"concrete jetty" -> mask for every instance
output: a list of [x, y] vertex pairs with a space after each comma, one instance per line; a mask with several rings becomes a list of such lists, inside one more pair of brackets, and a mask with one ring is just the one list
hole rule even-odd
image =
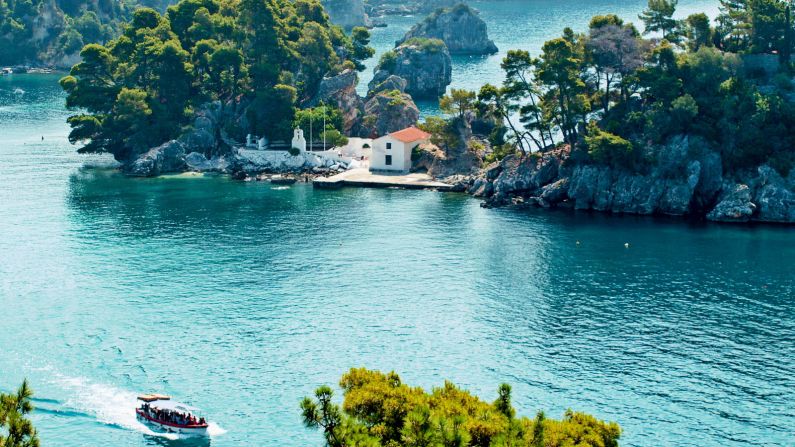
[[372, 173], [366, 168], [358, 168], [346, 171], [327, 178], [317, 178], [313, 180], [313, 186], [317, 188], [339, 188], [345, 186], [351, 186], [381, 188], [395, 187], [409, 189], [434, 189], [442, 191], [452, 190], [452, 186], [435, 180], [427, 174], [419, 173], [401, 174], [379, 173]]

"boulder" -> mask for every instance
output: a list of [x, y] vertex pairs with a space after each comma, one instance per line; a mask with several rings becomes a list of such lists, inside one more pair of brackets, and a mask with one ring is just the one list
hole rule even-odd
[[746, 222], [750, 220], [756, 210], [756, 206], [751, 200], [751, 189], [746, 184], [726, 184], [717, 204], [707, 215], [707, 219], [714, 221], [729, 222]]
[[185, 146], [180, 142], [175, 140], [171, 140], [155, 148], [154, 147], [126, 165], [125, 172], [129, 175], [136, 176], [151, 177], [166, 173], [177, 172], [181, 172], [185, 170], [187, 166], [185, 159]]
[[772, 168], [766, 165], [759, 167], [757, 171], [759, 175], [757, 182], [757, 188], [754, 202], [758, 207], [758, 214], [754, 220], [769, 222], [791, 223], [795, 222], [795, 195], [794, 188]]
[[[381, 76], [376, 80], [370, 83], [369, 93], [372, 94], [383, 91], [387, 91], [396, 90], [402, 93], [406, 92], [407, 82], [404, 78], [394, 75], [388, 74], [385, 72], [379, 72]], [[383, 80], [380, 78], [387, 75]]]
[[307, 105], [313, 107], [317, 105], [321, 102], [335, 106], [343, 113], [343, 132], [348, 135], [356, 125], [362, 114], [364, 106], [362, 99], [358, 95], [356, 91], [356, 87], [358, 83], [358, 76], [355, 70], [348, 69], [335, 76], [324, 78], [321, 82], [318, 92]]
[[539, 197], [549, 204], [555, 204], [561, 202], [567, 198], [569, 179], [567, 178], [562, 178], [541, 188]]
[[414, 38], [430, 38], [443, 40], [451, 54], [480, 55], [497, 53], [498, 49], [492, 40], [488, 36], [486, 23], [481, 19], [473, 9], [461, 3], [450, 8], [435, 11], [423, 21], [411, 28], [396, 45], [400, 45]]
[[332, 23], [346, 29], [351, 29], [358, 26], [371, 27], [371, 22], [365, 10], [364, 2], [361, 0], [322, 0], [322, 3]]
[[452, 78], [452, 67], [451, 58], [446, 46], [442, 40], [415, 38], [407, 41], [384, 55], [376, 68], [376, 72], [373, 79], [368, 85], [370, 93], [368, 95], [375, 93], [379, 84], [385, 81], [391, 75], [395, 75], [406, 80], [405, 92], [409, 94], [416, 99], [436, 99], [443, 95]]
[[188, 170], [200, 172], [221, 172], [223, 173], [228, 172], [229, 163], [226, 157], [222, 156], [217, 156], [208, 160], [203, 153], [191, 152], [185, 156], [185, 162]]
[[378, 137], [416, 124], [419, 117], [419, 110], [410, 96], [396, 90], [379, 92], [368, 98], [364, 108], [364, 115], [359, 124], [358, 134], [363, 137]]
[[180, 136], [179, 140], [185, 147], [187, 152], [196, 152], [204, 154], [211, 154], [215, 152], [218, 146], [218, 141], [214, 132], [204, 128], [194, 128], [187, 131]]

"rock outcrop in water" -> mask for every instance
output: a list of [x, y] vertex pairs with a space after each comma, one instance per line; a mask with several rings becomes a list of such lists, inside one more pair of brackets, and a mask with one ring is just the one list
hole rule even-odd
[[523, 158], [511, 155], [485, 169], [480, 175], [468, 184], [468, 193], [485, 198], [484, 206], [500, 206], [515, 203], [524, 203], [545, 207], [568, 207], [574, 209], [645, 215], [669, 215], [703, 217], [713, 221], [740, 222], [756, 221], [765, 222], [795, 223], [795, 172], [785, 178], [769, 166], [763, 165], [752, 171], [730, 178], [724, 176], [720, 157], [716, 152], [701, 148], [687, 137], [680, 136], [653, 151], [657, 162], [642, 173], [614, 167], [575, 161], [569, 148], [564, 147], [541, 154], [532, 154]]
[[126, 166], [125, 171], [128, 175], [150, 177], [168, 173], [181, 172], [185, 170], [187, 166], [185, 160], [186, 153], [184, 144], [175, 140], [171, 140], [155, 148], [151, 149]]
[[445, 44], [441, 40], [415, 38], [407, 41], [384, 55], [376, 68], [376, 72], [368, 87], [372, 91], [392, 76], [403, 78], [406, 82], [405, 91], [416, 99], [436, 99], [444, 94], [452, 78], [452, 64], [450, 55]]
[[479, 55], [498, 53], [498, 48], [488, 36], [486, 23], [468, 6], [462, 3], [451, 8], [441, 9], [434, 12], [423, 21], [411, 28], [401, 40], [397, 42], [397, 46], [414, 38], [430, 38], [442, 40], [446, 45], [450, 54]]

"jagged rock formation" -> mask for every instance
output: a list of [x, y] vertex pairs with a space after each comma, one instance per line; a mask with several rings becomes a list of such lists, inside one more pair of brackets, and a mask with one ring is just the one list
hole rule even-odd
[[613, 167], [575, 161], [568, 147], [522, 158], [512, 155], [490, 166], [468, 185], [468, 193], [487, 199], [484, 206], [497, 206], [520, 202], [546, 207], [568, 207], [576, 209], [647, 215], [653, 214], [703, 216], [710, 220], [739, 222], [754, 221], [795, 223], [795, 172], [785, 178], [769, 166], [763, 165], [752, 171], [730, 178], [725, 177], [721, 167], [721, 159], [716, 152], [703, 148], [688, 137], [680, 136], [653, 151], [657, 162], [641, 173]]
[[184, 144], [175, 140], [171, 140], [155, 148], [151, 149], [139, 157], [131, 163], [125, 166], [125, 171], [128, 175], [135, 176], [151, 177], [167, 173], [180, 172], [184, 171], [187, 166], [185, 160], [186, 153]]
[[433, 177], [445, 179], [455, 176], [472, 176], [478, 173], [483, 163], [483, 158], [490, 144], [487, 139], [474, 136], [470, 125], [471, 117], [453, 119], [451, 126], [451, 138], [445, 138], [438, 142], [441, 147], [434, 145], [421, 146], [416, 158], [413, 162], [414, 170], [425, 171]]
[[423, 21], [411, 28], [401, 40], [397, 42], [397, 46], [414, 38], [432, 38], [441, 40], [445, 43], [450, 54], [479, 55], [498, 53], [498, 48], [488, 36], [486, 23], [481, 19], [473, 9], [461, 3], [451, 8], [441, 9], [434, 12]]
[[364, 103], [355, 90], [358, 83], [358, 76], [356, 71], [348, 69], [338, 75], [332, 77], [324, 78], [321, 82], [318, 92], [307, 105], [311, 107], [317, 106], [321, 102], [335, 106], [343, 113], [344, 129], [344, 133], [350, 135], [354, 128], [360, 120], [364, 107]]
[[372, 25], [368, 15], [365, 11], [365, 7], [362, 0], [323, 0], [322, 3], [328, 15], [331, 22], [345, 29], [350, 29], [357, 26], [371, 27]]
[[358, 135], [365, 137], [378, 137], [416, 124], [419, 117], [419, 110], [410, 96], [397, 90], [384, 90], [369, 94], [364, 107], [364, 115], [359, 125]]
[[376, 137], [416, 124], [419, 117], [419, 111], [411, 96], [403, 92], [408, 84], [406, 80], [396, 76], [390, 76], [372, 89], [364, 99], [358, 96], [355, 89], [358, 82], [358, 74], [352, 70], [348, 70], [338, 75], [323, 80], [317, 94], [308, 102], [306, 106], [315, 106], [322, 101], [327, 104], [331, 104], [339, 108], [343, 115], [344, 133], [351, 136]]
[[384, 55], [376, 68], [376, 72], [368, 87], [372, 91], [392, 75], [397, 76], [406, 80], [406, 92], [416, 99], [436, 99], [445, 93], [447, 86], [451, 83], [452, 69], [451, 57], [443, 41], [436, 39], [423, 39], [415, 38], [407, 41]]

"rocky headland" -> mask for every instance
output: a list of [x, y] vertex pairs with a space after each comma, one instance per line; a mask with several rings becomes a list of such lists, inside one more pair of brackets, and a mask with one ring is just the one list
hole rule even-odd
[[[198, 110], [192, 125], [186, 127], [178, 138], [149, 149], [141, 153], [132, 153], [128, 159], [120, 160], [122, 171], [131, 176], [153, 177], [163, 174], [189, 171], [227, 173], [239, 178], [265, 173], [310, 173], [314, 174], [335, 173], [348, 168], [342, 164], [328, 162], [310, 154], [289, 155], [284, 151], [261, 151], [245, 149], [244, 136], [234, 130], [247, 128], [249, 101], [239, 98], [224, 102], [214, 101], [206, 104]], [[322, 102], [339, 108], [343, 115], [343, 131], [348, 136], [376, 137], [417, 124], [419, 111], [411, 96], [405, 93], [406, 80], [395, 76], [389, 77], [370, 91], [366, 97], [361, 97], [355, 92], [359, 77], [354, 70], [348, 70], [323, 79], [317, 94], [303, 105], [313, 108]]]
[[481, 19], [473, 9], [461, 3], [450, 8], [438, 9], [421, 22], [412, 27], [396, 45], [400, 45], [415, 38], [438, 39], [444, 42], [450, 54], [455, 55], [478, 55], [493, 54], [498, 52], [498, 48], [488, 36], [486, 23]]
[[723, 222], [762, 222], [795, 223], [795, 172], [790, 172], [786, 178], [769, 166], [762, 165], [739, 174], [724, 175], [721, 158], [717, 152], [704, 148], [697, 139], [679, 135], [667, 144], [653, 149], [656, 162], [640, 172], [596, 164], [583, 160], [578, 151], [565, 146], [543, 153], [532, 154], [522, 157], [513, 154], [488, 166], [477, 176], [464, 179], [456, 178], [460, 188], [477, 197], [483, 198], [486, 207], [520, 204], [549, 208], [566, 208], [628, 214], [685, 216]]

